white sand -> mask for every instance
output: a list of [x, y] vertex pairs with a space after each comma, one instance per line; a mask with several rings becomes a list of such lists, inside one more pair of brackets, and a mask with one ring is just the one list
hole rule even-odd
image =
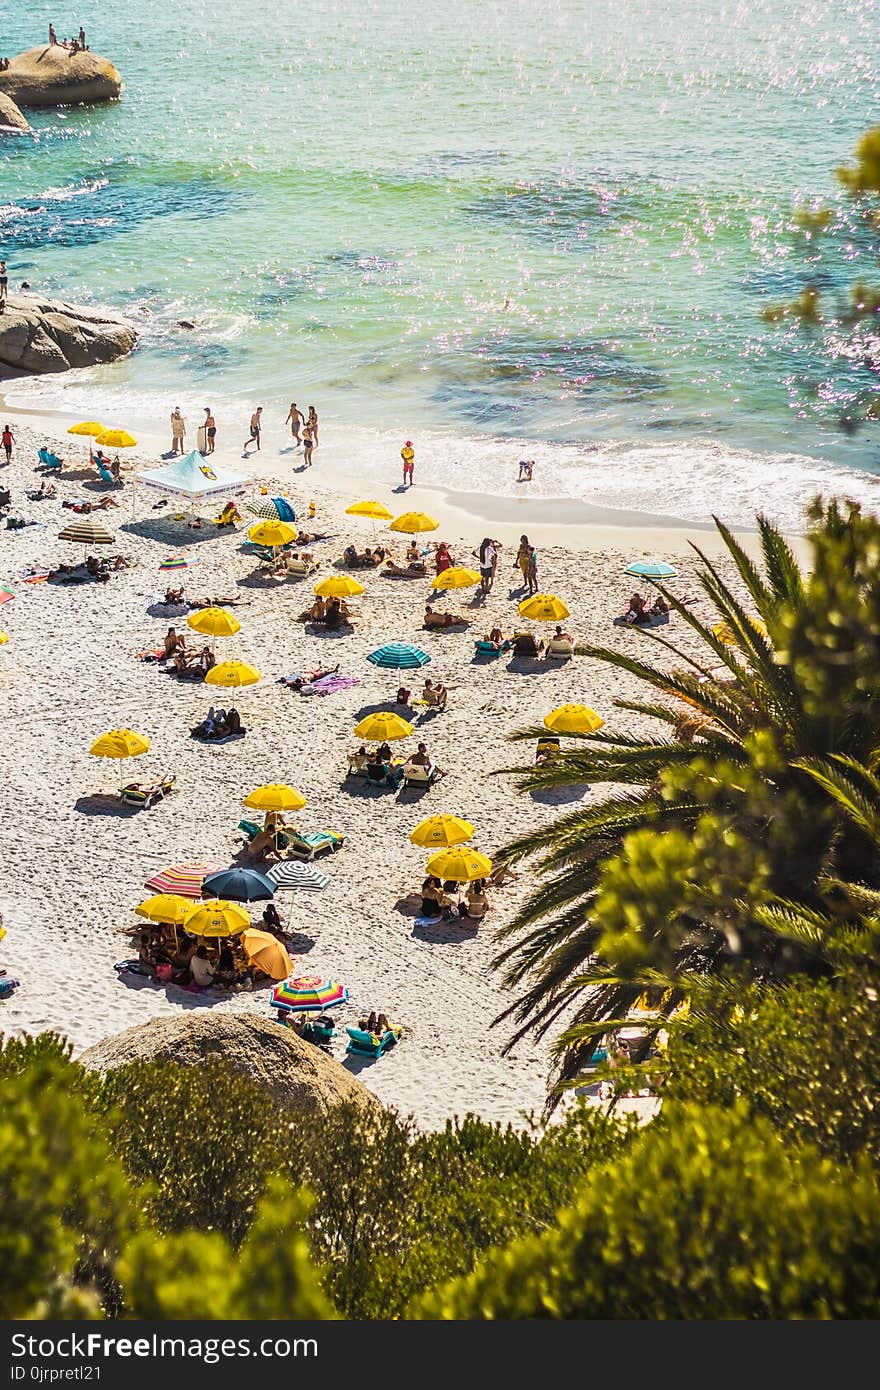
[[[544, 826], [563, 807], [601, 796], [601, 787], [570, 793], [564, 801], [516, 795], [510, 780], [491, 771], [533, 757], [532, 745], [510, 746], [504, 736], [567, 701], [587, 702], [618, 728], [637, 729], [638, 719], [613, 709], [613, 699], [638, 693], [627, 677], [585, 657], [511, 672], [508, 657], [474, 665], [473, 640], [497, 622], [508, 633], [517, 625], [515, 541], [524, 528], [539, 548], [539, 587], [562, 595], [572, 610], [566, 626], [579, 638], [664, 658], [645, 635], [611, 625], [635, 585], [622, 571], [634, 554], [660, 554], [681, 564], [675, 592], [696, 594], [686, 533], [673, 529], [562, 523], [567, 511], [517, 505], [514, 516], [416, 487], [405, 498], [370, 487], [393, 510], [426, 509], [444, 523], [422, 542], [445, 538], [464, 563], [488, 529], [505, 543], [495, 588], [485, 605], [471, 608], [473, 590], [450, 596], [450, 606], [471, 612], [471, 629], [437, 633], [420, 628], [429, 582], [368, 574], [355, 632], [313, 636], [292, 619], [311, 602], [313, 581], [254, 582], [255, 560], [238, 549], [246, 532], [193, 531], [172, 518], [176, 504], [153, 510], [158, 494], [141, 491], [134, 525], [128, 484], [115, 511], [92, 513], [118, 532], [115, 548], [136, 562], [104, 585], [27, 585], [18, 573], [32, 562], [52, 565], [75, 558], [57, 532], [74, 517], [62, 499], [97, 494], [82, 484], [88, 473], [56, 478], [57, 500], [29, 503], [36, 445], [60, 438], [60, 452], [84, 457], [82, 442], [63, 436], [64, 422], [16, 417], [18, 448], [12, 468], [0, 467], [0, 486], [13, 489], [12, 512], [42, 523], [18, 532], [0, 529], [0, 579], [17, 597], [0, 608], [0, 625], [11, 639], [0, 651], [5, 753], [0, 808], [7, 839], [0, 903], [8, 933], [0, 959], [22, 985], [0, 1008], [0, 1027], [9, 1032], [61, 1029], [78, 1050], [122, 1028], [185, 1009], [269, 1010], [267, 990], [244, 995], [194, 994], [115, 973], [113, 964], [131, 954], [132, 907], [148, 895], [143, 882], [159, 868], [190, 858], [230, 863], [240, 848], [241, 797], [262, 781], [290, 781], [308, 797], [300, 828], [336, 827], [348, 837], [339, 854], [319, 861], [332, 880], [326, 892], [278, 896], [283, 917], [292, 903], [298, 969], [339, 977], [350, 989], [351, 1003], [336, 1012], [340, 1029], [374, 1007], [406, 1026], [403, 1041], [377, 1063], [358, 1066], [361, 1079], [382, 1099], [431, 1127], [466, 1111], [514, 1123], [543, 1104], [548, 1071], [547, 1049], [526, 1042], [508, 1059], [500, 1054], [509, 1029], [489, 1025], [509, 1000], [489, 963], [498, 948], [492, 937], [528, 889], [527, 875], [491, 896], [494, 908], [483, 925], [415, 927], [412, 915], [427, 856], [407, 836], [422, 816], [447, 809], [477, 825], [476, 846], [490, 855], [515, 832]], [[376, 670], [364, 658], [375, 647], [392, 640], [414, 641], [433, 657], [423, 673], [450, 685], [449, 709], [416, 728], [448, 775], [427, 793], [366, 791], [361, 780], [343, 781], [355, 722], [364, 708], [392, 699], [400, 682], [418, 690], [420, 674]], [[244, 739], [215, 749], [191, 739], [188, 732], [212, 703], [230, 704], [229, 692], [175, 679], [134, 658], [138, 650], [158, 646], [170, 620], [146, 615], [147, 603], [168, 584], [184, 585], [189, 596], [239, 593], [240, 634], [215, 642], [218, 657], [250, 660], [264, 675], [259, 685], [234, 694], [248, 732]], [[299, 475], [273, 442], [248, 469], [282, 481], [304, 525], [310, 496], [319, 504], [315, 526], [336, 536], [314, 547], [327, 575], [348, 541], [371, 542], [371, 524], [344, 516], [343, 508], [362, 494], [326, 461]], [[165, 771], [176, 774], [176, 791], [148, 812], [97, 814], [94, 794]], [[280, 675], [336, 663], [360, 685], [325, 697], [303, 697], [277, 683]], [[87, 749], [100, 731], [123, 725], [150, 736], [151, 752], [123, 764], [92, 758]], [[200, 558], [192, 570], [159, 573], [159, 560], [176, 550]], [[689, 631], [675, 618], [661, 633], [691, 646]], [[716, 537], [696, 530], [690, 534], [717, 553]], [[156, 449], [125, 464], [156, 464]], [[197, 509], [203, 518], [220, 510], [208, 503]], [[217, 455], [222, 462], [240, 465], [238, 454]], [[393, 537], [400, 555], [407, 538]]]

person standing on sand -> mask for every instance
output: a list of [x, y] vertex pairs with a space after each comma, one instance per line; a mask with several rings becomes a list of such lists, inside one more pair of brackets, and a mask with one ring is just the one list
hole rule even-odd
[[318, 435], [318, 417], [314, 405], [308, 406], [308, 418], [307, 422], [310, 428], [315, 447], [317, 447], [319, 442]]
[[306, 466], [311, 466], [312, 460], [312, 453], [317, 441], [313, 437], [312, 427], [309, 421], [305, 421], [302, 430], [302, 439], [304, 455], [304, 461]]
[[0, 263], [0, 300], [5, 304], [8, 292], [8, 280], [7, 263], [3, 259]]
[[250, 421], [250, 435], [243, 446], [243, 451], [246, 453], [250, 444], [256, 442], [257, 451], [260, 451], [261, 424], [262, 406], [258, 406], [252, 415]]
[[172, 454], [184, 454], [185, 421], [180, 411], [180, 407], [176, 405], [170, 417], [172, 432]]
[[494, 580], [495, 569], [497, 565], [497, 552], [495, 544], [491, 538], [484, 538], [478, 551], [472, 552], [479, 560], [481, 580], [480, 592], [483, 597], [487, 596], [491, 590]]
[[300, 437], [300, 425], [305, 423], [305, 417], [298, 408], [296, 402], [291, 402], [290, 409], [284, 424], [290, 423], [293, 437], [295, 442], [295, 446], [299, 446], [301, 442]]
[[523, 586], [527, 588], [529, 596], [537, 592], [538, 587], [537, 578], [537, 552], [530, 542], [528, 536], [523, 534], [520, 539], [520, 543], [515, 562], [520, 568], [523, 578]]
[[401, 450], [401, 456], [403, 463], [403, 481], [404, 487], [413, 485], [414, 451], [412, 441], [407, 440]]
[[11, 463], [13, 446], [15, 441], [13, 433], [9, 424], [6, 424], [0, 437], [5, 454], [7, 464]]
[[206, 453], [209, 455], [213, 453], [215, 448], [216, 430], [216, 423], [210, 407], [205, 407], [206, 421], [205, 419]]
[[50, 22], [48, 26], [48, 41], [50, 46], [57, 46], [57, 38], [53, 23]]

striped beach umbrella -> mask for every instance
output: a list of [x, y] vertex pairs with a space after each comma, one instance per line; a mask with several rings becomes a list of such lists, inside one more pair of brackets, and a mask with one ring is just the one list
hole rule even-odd
[[187, 862], [167, 867], [150, 878], [145, 883], [145, 887], [151, 888], [157, 893], [166, 893], [196, 899], [201, 897], [202, 885], [206, 877], [223, 869], [225, 865], [215, 862]]
[[265, 876], [273, 883], [276, 891], [322, 891], [327, 887], [330, 879], [311, 864], [291, 860], [275, 863]]
[[199, 563], [198, 558], [188, 559], [181, 555], [172, 555], [167, 557], [160, 563], [158, 567], [160, 571], [166, 571], [184, 569], [193, 564]]
[[678, 572], [671, 564], [657, 559], [645, 559], [631, 562], [626, 568], [624, 572], [629, 575], [643, 578], [658, 579], [676, 577]]
[[114, 536], [108, 529], [88, 516], [77, 520], [65, 527], [59, 534], [59, 539], [86, 545], [96, 545], [113, 544]]
[[420, 649], [409, 644], [401, 643], [392, 643], [384, 646], [369, 654], [366, 659], [375, 666], [390, 669], [413, 669], [422, 667], [430, 662], [430, 656]]
[[249, 501], [244, 503], [245, 509], [253, 515], [273, 521], [293, 522], [297, 519], [294, 509], [287, 499], [282, 497], [267, 497], [258, 501]]
[[292, 976], [272, 990], [272, 1006], [281, 1009], [296, 1011], [320, 1011], [326, 1008], [346, 1002], [349, 996], [347, 988], [335, 980], [316, 976]]

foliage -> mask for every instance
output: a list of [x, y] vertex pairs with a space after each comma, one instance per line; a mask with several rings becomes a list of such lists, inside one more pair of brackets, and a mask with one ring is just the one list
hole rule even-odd
[[147, 1210], [155, 1224], [170, 1233], [192, 1227], [204, 1232], [217, 1231], [236, 1246], [248, 1230], [269, 1176], [286, 1166], [284, 1134], [289, 1122], [266, 1094], [238, 1075], [219, 1059], [209, 1059], [199, 1068], [183, 1068], [170, 1061], [136, 1062], [106, 1074], [98, 1102], [108, 1118], [114, 1149], [134, 1182], [151, 1184]]
[[467, 1273], [488, 1247], [549, 1224], [589, 1170], [626, 1146], [633, 1126], [575, 1106], [564, 1122], [537, 1133], [489, 1124], [469, 1116], [436, 1134], [420, 1134], [390, 1111], [368, 1112], [352, 1107], [341, 1107], [299, 1126], [294, 1164], [316, 1200], [309, 1228], [314, 1260], [324, 1266], [328, 1292], [345, 1316], [359, 1318], [400, 1317], [412, 1294], [455, 1273]]
[[[845, 880], [880, 889], [880, 855], [867, 829], [842, 806], [830, 769], [871, 762], [880, 734], [880, 521], [833, 502], [810, 512], [812, 568], [804, 575], [779, 531], [759, 517], [763, 566], [757, 566], [723, 525], [718, 527], [748, 598], [748, 607], [703, 554], [699, 582], [716, 615], [706, 624], [666, 592], [668, 601], [701, 641], [705, 656], [694, 658], [646, 628], [644, 637], [676, 658], [675, 670], [613, 650], [585, 646], [578, 650], [639, 678], [647, 692], [643, 701], [617, 700], [619, 709], [651, 717], [665, 727], [666, 736], [640, 737], [606, 727], [543, 763], [517, 770], [521, 789], [557, 789], [575, 784], [609, 784], [611, 794], [509, 844], [498, 857], [504, 863], [531, 858], [538, 886], [502, 934], [513, 939], [496, 959], [519, 997], [501, 1016], [519, 1024], [508, 1047], [533, 1028], [542, 1035], [564, 1014], [569, 1026], [559, 1045], [561, 1083], [577, 1078], [597, 1034], [620, 1022], [647, 985], [666, 984], [667, 1012], [676, 1006], [689, 975], [735, 970], [748, 979], [780, 979], [800, 971], [821, 975], [874, 949], [880, 937], [880, 916], [853, 924], [827, 908], [826, 885]], [[810, 922], [775, 907], [792, 900], [814, 914]], [[533, 741], [541, 732], [531, 728], [514, 736]], [[712, 630], [725, 623], [731, 642]]]
[[37, 1316], [95, 1315], [103, 1298], [113, 1292], [113, 1263], [135, 1227], [137, 1206], [120, 1165], [111, 1156], [105, 1134], [97, 1130], [79, 1095], [70, 1086], [69, 1048], [57, 1037], [49, 1035], [36, 1041], [5, 1039], [0, 1046], [0, 1075], [3, 1081], [4, 1104], [0, 1124], [0, 1203], [4, 1215], [0, 1234], [0, 1316], [7, 1319]]
[[215, 1319], [327, 1319], [335, 1316], [310, 1262], [308, 1242], [302, 1230], [309, 1204], [276, 1179], [260, 1203], [253, 1226], [236, 1259], [231, 1261], [228, 1244], [219, 1236], [188, 1231], [158, 1238], [152, 1233], [139, 1235], [129, 1246], [120, 1264], [120, 1275], [127, 1292], [129, 1314], [134, 1317], [164, 1319], [208, 1318]]
[[879, 980], [873, 970], [832, 981], [796, 981], [784, 989], [760, 986], [714, 986], [698, 992], [686, 1019], [670, 1030], [663, 1098], [716, 1106], [747, 1105], [752, 1112], [767, 1118], [785, 1143], [807, 1142], [838, 1163], [856, 1165], [863, 1157], [876, 1166], [880, 1160], [880, 1038], [877, 1026]]
[[783, 1318], [874, 1317], [880, 1296], [880, 1272], [875, 1255], [880, 1233], [880, 1192], [865, 1162], [843, 1170], [808, 1147], [785, 1147], [766, 1120], [754, 1118], [743, 1105], [731, 1110], [672, 1105], [613, 1166], [597, 1173], [551, 1230], [489, 1254], [471, 1276], [454, 1282], [414, 1303], [410, 1315], [433, 1318]]
[[867, 192], [880, 194], [880, 126], [875, 126], [864, 134], [859, 141], [856, 148], [855, 165], [842, 167], [837, 170], [838, 179], [851, 194], [859, 194]]

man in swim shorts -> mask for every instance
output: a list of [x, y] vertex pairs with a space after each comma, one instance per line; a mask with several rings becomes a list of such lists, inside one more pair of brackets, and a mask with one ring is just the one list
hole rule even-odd
[[401, 452], [401, 456], [403, 463], [403, 482], [404, 486], [413, 486], [414, 452], [412, 441], [406, 440]]

